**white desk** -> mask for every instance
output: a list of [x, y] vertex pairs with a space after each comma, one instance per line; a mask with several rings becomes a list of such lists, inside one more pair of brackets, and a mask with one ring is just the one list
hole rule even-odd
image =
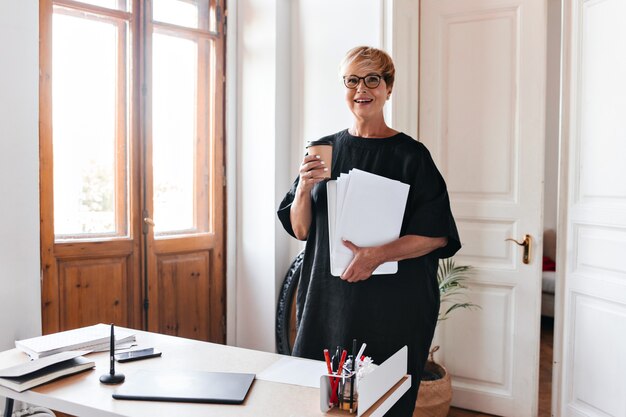
[[[319, 389], [258, 380], [254, 381], [243, 405], [204, 404], [116, 400], [111, 397], [117, 388], [99, 383], [99, 376], [109, 372], [109, 352], [91, 354], [87, 356], [96, 362], [96, 369], [67, 377], [21, 393], [0, 386], [0, 395], [81, 417], [230, 417], [276, 417], [287, 416], [296, 417], [347, 416], [347, 414], [334, 409], [325, 414], [320, 411]], [[116, 371], [124, 373], [127, 379], [132, 378], [134, 372], [140, 369], [181, 369], [230, 372], [259, 373], [282, 357], [281, 355], [145, 332], [137, 331], [137, 341], [140, 346], [152, 346], [164, 352], [162, 357], [126, 363], [116, 363]], [[26, 360], [26, 355], [16, 349], [0, 353], [0, 368]], [[364, 415], [374, 415], [377, 407], [385, 401], [388, 393]], [[399, 387], [399, 382], [390, 392]]]

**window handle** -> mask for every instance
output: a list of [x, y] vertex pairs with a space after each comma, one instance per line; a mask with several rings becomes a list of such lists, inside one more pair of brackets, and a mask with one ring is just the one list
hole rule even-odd
[[150, 226], [154, 227], [155, 225], [154, 221], [150, 218], [148, 217], [144, 217], [143, 220], [143, 224], [142, 231], [144, 235], [147, 235], [149, 226]]

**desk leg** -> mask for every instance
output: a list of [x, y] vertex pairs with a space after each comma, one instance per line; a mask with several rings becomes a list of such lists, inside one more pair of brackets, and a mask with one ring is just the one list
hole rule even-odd
[[11, 416], [13, 412], [14, 399], [10, 398], [6, 398], [5, 409], [4, 413], [4, 417], [11, 417]]

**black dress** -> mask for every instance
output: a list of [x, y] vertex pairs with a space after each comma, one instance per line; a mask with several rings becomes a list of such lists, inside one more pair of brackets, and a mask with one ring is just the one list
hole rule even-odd
[[[410, 188], [400, 235], [416, 235], [448, 238], [448, 245], [422, 257], [399, 261], [397, 273], [388, 275], [374, 275], [364, 281], [348, 283], [330, 274], [326, 184], [321, 182], [312, 189], [312, 222], [306, 244], [296, 302], [297, 332], [292, 355], [323, 361], [323, 349], [328, 348], [332, 353], [338, 345], [351, 349], [352, 339], [367, 343], [365, 354], [380, 364], [406, 344], [409, 350], [408, 371], [413, 377], [412, 389], [386, 414], [390, 416], [412, 416], [421, 374], [433, 336], [439, 309], [439, 293], [436, 277], [438, 259], [452, 256], [460, 247], [459, 237], [451, 211], [445, 183], [425, 146], [401, 132], [389, 138], [377, 139], [354, 137], [345, 130], [328, 137], [333, 143], [332, 179], [336, 179], [340, 174], [356, 168], [409, 184]], [[290, 220], [290, 209], [298, 182], [298, 177], [278, 208], [278, 216], [287, 232], [294, 235]]]

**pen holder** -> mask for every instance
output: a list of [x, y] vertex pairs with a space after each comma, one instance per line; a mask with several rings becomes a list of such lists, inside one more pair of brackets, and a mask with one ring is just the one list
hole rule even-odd
[[334, 375], [322, 375], [320, 378], [320, 406], [322, 411], [325, 412], [335, 407], [340, 410], [349, 413], [356, 413], [358, 404], [358, 392], [355, 372], [350, 372], [340, 376]]

